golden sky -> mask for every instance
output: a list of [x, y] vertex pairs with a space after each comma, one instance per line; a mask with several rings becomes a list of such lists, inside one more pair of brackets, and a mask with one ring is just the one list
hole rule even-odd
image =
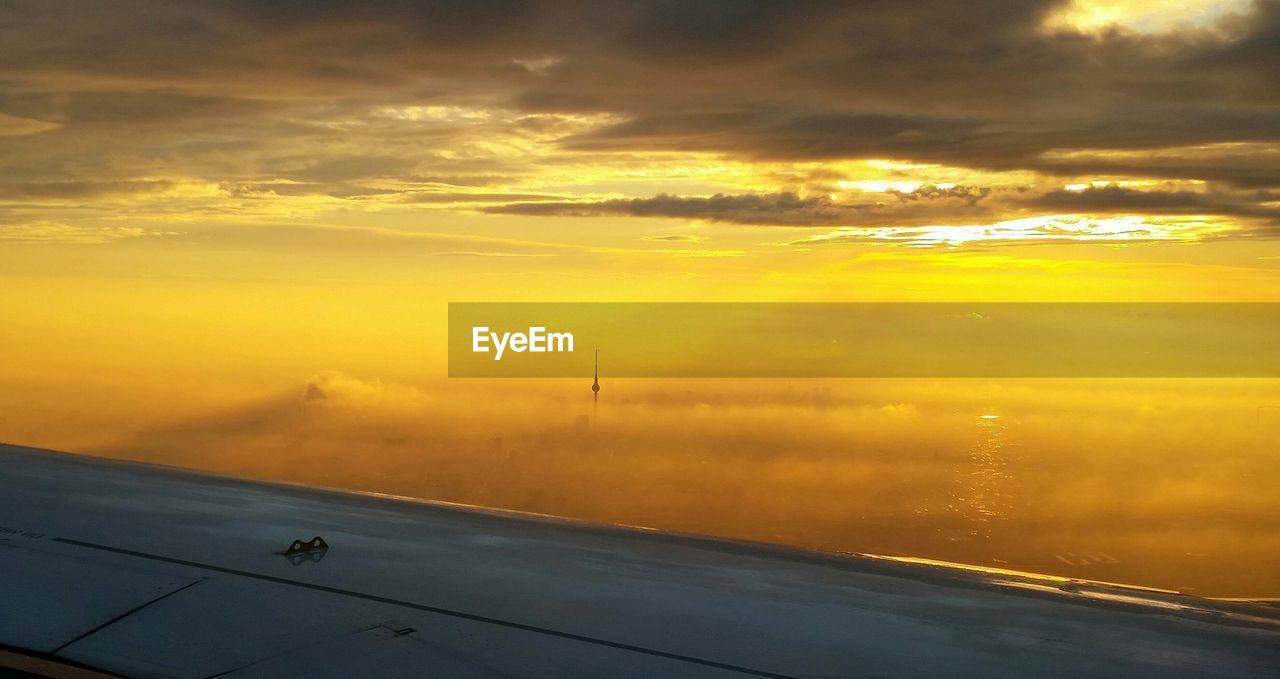
[[98, 3], [17, 0], [0, 17], [0, 342], [14, 378], [167, 375], [293, 379], [330, 370], [418, 379], [443, 375], [445, 302], [476, 300], [1006, 300], [1273, 301], [1280, 292], [1280, 115], [1275, 90], [1280, 5], [1275, 2], [991, 1], [974, 3], [572, 2], [157, 2]]
[[[1001, 406], [1030, 451], [1079, 461], [1074, 482], [1039, 462], [1024, 468], [1025, 492], [1057, 498], [1045, 508], [1095, 524], [1131, 519], [1141, 564], [1188, 552], [1177, 530], [1157, 539], [1143, 532], [1151, 515], [1205, 521], [1213, 544], [1234, 545], [1233, 530], [1266, 513], [1262, 404], [1280, 404], [1274, 383], [1145, 385], [1099, 397], [1092, 386], [843, 383], [827, 388], [754, 383], [604, 384], [618, 460], [581, 462], [597, 448], [581, 385], [445, 380], [446, 303], [456, 301], [1276, 301], [1280, 291], [1280, 1], [1010, 0], [890, 2], [420, 0], [120, 0], [8, 0], [0, 15], [0, 440], [176, 463], [227, 471], [843, 549], [874, 548], [846, 538], [852, 511], [892, 516], [882, 536], [906, 535], [924, 510], [965, 522], [986, 500], [953, 501], [952, 480], [928, 459], [993, 474], [988, 409]], [[968, 544], [962, 554], [926, 520], [923, 542], [879, 545], [908, 554], [983, 561], [999, 552]], [[616, 506], [597, 492], [628, 477], [654, 483], [670, 506], [658, 517], [641, 493], [619, 495]], [[844, 497], [877, 489], [911, 499], [894, 507], [846, 507]], [[1243, 555], [1260, 568], [1280, 551], [1280, 536], [1269, 533]], [[917, 460], [922, 481], [895, 485], [894, 454]], [[1216, 583], [1220, 592], [1280, 587], [1257, 571], [1250, 582]], [[1046, 569], [1057, 563], [1049, 546], [1017, 563]], [[758, 535], [732, 522], [744, 506], [756, 507]], [[1198, 465], [1207, 450], [1222, 462], [1212, 475]], [[1229, 570], [1216, 562], [1196, 570], [1205, 578]], [[543, 462], [513, 455], [512, 449], [546, 452]], [[1140, 474], [1159, 476], [1152, 486], [1125, 485]]]
[[307, 374], [328, 370], [423, 376], [442, 375], [444, 303], [468, 300], [1273, 300], [1280, 291], [1280, 114], [1274, 92], [1279, 6], [1274, 2], [928, 2], [896, 4], [731, 2], [155, 2], [19, 2], [5, 5], [0, 50], [0, 338], [17, 374], [184, 371]]

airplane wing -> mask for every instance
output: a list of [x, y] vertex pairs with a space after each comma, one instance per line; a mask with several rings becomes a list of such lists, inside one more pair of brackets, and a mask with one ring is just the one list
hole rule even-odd
[[1214, 601], [1160, 591], [1068, 579], [863, 556], [839, 556], [398, 498], [240, 480], [194, 472], [0, 445], [0, 677], [273, 677], [520, 677], [684, 678], [783, 677], [1276, 676], [1280, 671], [1280, 610], [1265, 602]]

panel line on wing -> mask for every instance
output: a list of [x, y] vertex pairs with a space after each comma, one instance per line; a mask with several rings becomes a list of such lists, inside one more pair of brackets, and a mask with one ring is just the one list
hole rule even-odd
[[109, 620], [78, 635], [72, 639], [60, 645], [53, 650], [52, 654], [56, 655], [68, 647], [93, 635], [152, 605], [204, 581], [196, 580], [149, 600], [114, 617]]

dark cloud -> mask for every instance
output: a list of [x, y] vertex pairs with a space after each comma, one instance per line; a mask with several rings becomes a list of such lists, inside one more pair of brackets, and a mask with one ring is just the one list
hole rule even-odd
[[1238, 195], [1215, 192], [1144, 190], [1115, 186], [1099, 186], [1077, 191], [1060, 190], [1042, 194], [1027, 202], [1028, 206], [1050, 211], [1098, 214], [1183, 214], [1258, 217], [1280, 219], [1280, 208], [1267, 207], [1249, 199], [1265, 200], [1271, 197], [1256, 194], [1243, 198]]
[[881, 194], [852, 194], [858, 197], [838, 199], [830, 195], [800, 195], [792, 192], [735, 194], [718, 194], [708, 197], [687, 197], [662, 194], [649, 198], [617, 199], [589, 202], [521, 202], [485, 208], [484, 212], [535, 216], [598, 217], [619, 216], [672, 218], [770, 226], [802, 226], [893, 227], [938, 225], [950, 223], [971, 224], [1002, 217], [1062, 214], [1097, 215], [1191, 215], [1243, 218], [1256, 221], [1254, 234], [1280, 227], [1280, 209], [1264, 205], [1275, 201], [1278, 195], [1262, 192], [1192, 191], [1100, 186], [1074, 190], [1033, 191], [1024, 186], [996, 191], [988, 187], [924, 185], [913, 191], [888, 190]]
[[[1090, 33], [1047, 29], [1045, 21], [1065, 0], [861, 2], [726, 0], [628, 2], [623, 0], [370, 0], [366, 2], [279, 0], [124, 0], [108, 4], [61, 0], [9, 0], [0, 11], [0, 114], [24, 121], [23, 133], [0, 137], [0, 182], [131, 181], [177, 176], [220, 184], [290, 183], [323, 186], [326, 195], [367, 195], [375, 179], [415, 183], [420, 176], [477, 177], [481, 186], [529, 171], [490, 149], [467, 145], [468, 133], [520, 139], [589, 163], [593, 155], [657, 151], [706, 151], [748, 160], [817, 161], [881, 158], [993, 170], [1024, 170], [1063, 176], [1111, 175], [1210, 181], [1236, 188], [1280, 188], [1280, 87], [1280, 0], [1257, 0], [1247, 15], [1228, 17], [1220, 27], [1148, 35], [1117, 29]], [[785, 224], [838, 223], [877, 214], [878, 206], [836, 205], [779, 191], [770, 197], [695, 199], [654, 198], [628, 204], [545, 206], [537, 209], [679, 216], [691, 212]], [[495, 120], [387, 117], [384, 110], [415, 106], [507, 112]], [[584, 127], [577, 114], [606, 115], [608, 122]], [[893, 213], [924, 209], [894, 204]]]
[[952, 199], [958, 199], [971, 206], [990, 195], [992, 191], [989, 187], [959, 186], [948, 186], [942, 187], [931, 184], [927, 184], [908, 192], [894, 189], [890, 189], [886, 192], [904, 201], [926, 201]]
[[524, 202], [486, 208], [489, 213], [541, 216], [619, 216], [677, 218], [757, 225], [784, 226], [836, 226], [882, 224], [912, 224], [936, 221], [941, 217], [962, 218], [984, 217], [990, 215], [980, 204], [985, 192], [956, 186], [960, 190], [923, 187], [913, 194], [890, 192], [876, 199], [865, 199], [855, 202], [842, 202], [825, 195], [802, 196], [792, 192], [737, 194], [718, 194], [708, 197], [686, 197], [662, 194], [649, 198], [617, 199], [594, 202]]
[[[1251, 83], [1250, 75], [1257, 74], [1273, 83], [1280, 80], [1280, 3], [1264, 0], [1255, 3], [1255, 16], [1237, 19], [1243, 30], [1244, 36], [1240, 39], [1199, 51], [1182, 59], [1181, 65], [1198, 73], [1210, 73], [1220, 78], [1234, 79], [1241, 78]], [[1246, 98], [1261, 104], [1266, 103], [1274, 105], [1280, 97], [1275, 87], [1266, 87], [1250, 92], [1246, 91]]]
[[671, 234], [667, 235], [644, 236], [643, 240], [653, 241], [674, 242], [699, 242], [706, 239], [700, 236], [684, 234]]
[[[568, 148], [587, 150], [637, 150], [657, 148], [728, 152], [755, 159], [778, 160], [835, 160], [853, 158], [890, 158], [997, 170], [1030, 169], [1068, 174], [1101, 172], [1125, 166], [1103, 157], [1061, 164], [1044, 158], [1045, 153], [1061, 149], [1158, 149], [1188, 143], [1202, 144], [1254, 142], [1280, 143], [1280, 109], [1245, 111], [1183, 111], [1178, 114], [1139, 116], [1123, 113], [1108, 121], [1079, 121], [1072, 127], [1062, 121], [1042, 130], [1037, 123], [1007, 123], [1003, 121], [896, 115], [828, 114], [778, 118], [768, 112], [703, 114], [688, 116], [661, 115], [636, 119], [565, 139]], [[1136, 164], [1170, 178], [1241, 180], [1274, 177], [1276, 173], [1240, 172], [1233, 166], [1201, 168], [1183, 163], [1172, 173], [1155, 157]]]

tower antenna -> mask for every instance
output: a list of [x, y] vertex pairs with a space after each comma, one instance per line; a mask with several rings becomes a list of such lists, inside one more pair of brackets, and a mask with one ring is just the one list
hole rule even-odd
[[598, 362], [598, 348], [595, 351], [595, 357], [594, 380], [591, 388], [593, 392], [593, 399], [597, 399], [601, 388], [599, 383]]

